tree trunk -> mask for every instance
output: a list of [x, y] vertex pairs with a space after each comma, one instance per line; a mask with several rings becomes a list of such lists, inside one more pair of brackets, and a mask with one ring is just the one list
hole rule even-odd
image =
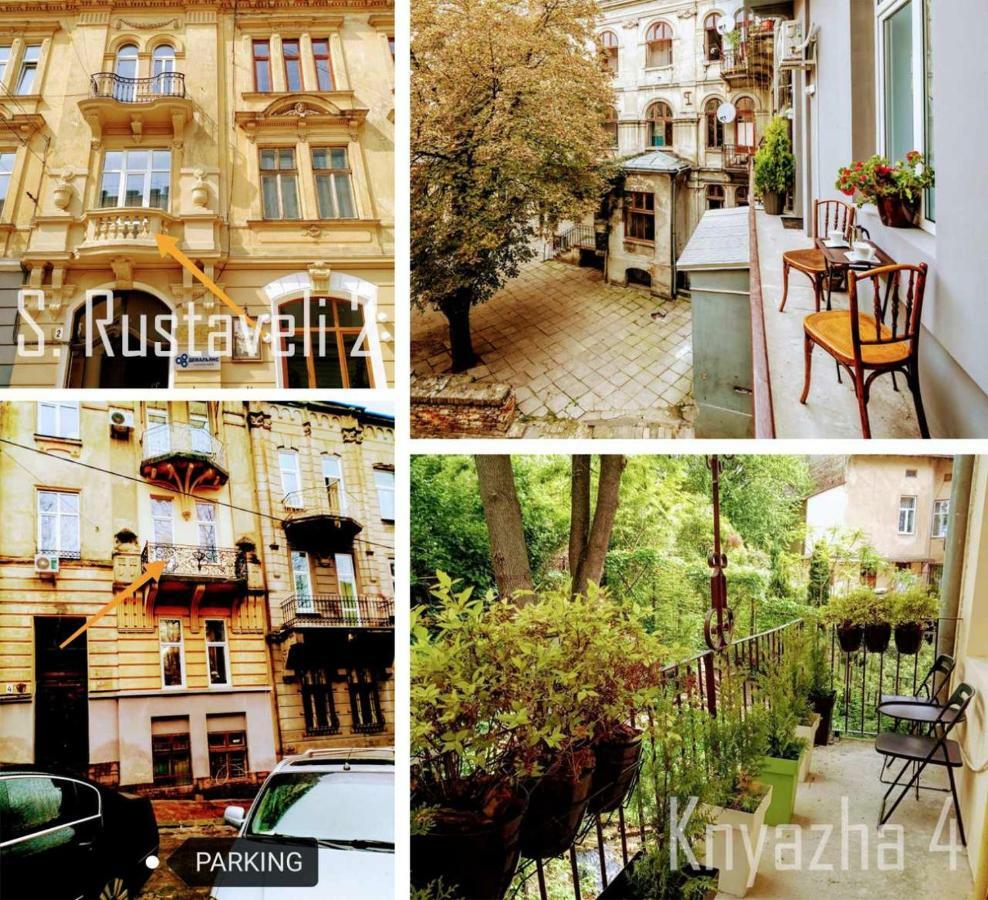
[[[504, 455], [476, 455], [474, 459], [478, 477], [479, 489], [488, 529], [492, 563], [499, 595], [506, 598], [521, 590], [532, 591], [532, 580], [519, 503], [511, 463], [511, 457]], [[527, 598], [516, 598], [519, 604], [527, 603]]]
[[453, 373], [462, 372], [476, 365], [479, 361], [473, 349], [470, 324], [471, 294], [467, 289], [461, 289], [438, 305], [448, 320]]
[[569, 570], [571, 577], [575, 579], [586, 544], [589, 527], [590, 515], [591, 460], [589, 455], [573, 455], [571, 461], [571, 520], [569, 542]]
[[618, 455], [602, 455], [597, 497], [592, 526], [576, 572], [572, 573], [574, 594], [584, 592], [589, 582], [600, 583], [619, 499], [620, 480], [626, 463], [625, 457]]

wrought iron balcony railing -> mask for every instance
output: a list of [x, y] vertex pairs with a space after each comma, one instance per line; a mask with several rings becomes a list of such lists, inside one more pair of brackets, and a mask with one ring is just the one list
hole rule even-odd
[[111, 99], [121, 103], [136, 104], [144, 104], [167, 98], [185, 98], [185, 75], [177, 72], [164, 72], [148, 78], [125, 78], [110, 72], [101, 72], [91, 75], [92, 97], [103, 99]]
[[141, 556], [142, 568], [150, 562], [165, 560], [167, 564], [162, 578], [189, 580], [201, 579], [214, 581], [237, 582], [247, 581], [247, 561], [244, 552], [235, 548], [223, 548], [148, 542], [145, 546]]
[[378, 595], [366, 595], [350, 596], [338, 594], [318, 594], [314, 595], [294, 595], [282, 602], [283, 629], [287, 630], [296, 627], [389, 628], [394, 626], [394, 600]]
[[289, 492], [282, 500], [284, 512], [283, 526], [292, 548], [314, 552], [340, 552], [348, 550], [363, 526], [353, 515], [339, 483], [334, 486]]
[[153, 426], [145, 430], [142, 436], [142, 462], [177, 455], [190, 455], [206, 459], [225, 469], [226, 465], [224, 446], [209, 431], [200, 427], [182, 423], [173, 423]]
[[741, 146], [734, 144], [723, 144], [721, 148], [722, 152], [723, 168], [728, 170], [747, 171], [750, 159], [754, 154], [755, 150], [753, 147]]

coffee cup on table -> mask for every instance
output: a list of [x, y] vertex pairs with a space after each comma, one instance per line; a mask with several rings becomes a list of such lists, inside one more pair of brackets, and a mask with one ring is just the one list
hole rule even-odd
[[854, 241], [853, 248], [856, 254], [862, 259], [871, 260], [875, 258], [875, 248], [869, 243], [865, 241]]
[[828, 232], [829, 239], [832, 244], [839, 244], [844, 242], [844, 233], [840, 230], [832, 230]]

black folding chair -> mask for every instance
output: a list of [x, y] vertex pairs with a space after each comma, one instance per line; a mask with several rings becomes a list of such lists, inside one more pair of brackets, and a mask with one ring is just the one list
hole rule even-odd
[[[966, 847], [966, 840], [953, 771], [963, 765], [960, 745], [948, 736], [956, 724], [964, 717], [967, 707], [975, 695], [975, 691], [969, 684], [961, 683], [954, 691], [933, 722], [930, 735], [904, 734], [893, 732], [885, 732], [877, 736], [875, 746], [877, 752], [893, 759], [904, 760], [904, 764], [884, 795], [879, 818], [879, 827], [886, 824], [901, 801], [920, 777], [925, 768], [930, 765], [944, 767], [947, 772], [962, 843]], [[901, 786], [902, 790], [890, 808], [886, 811], [888, 800], [895, 789]], [[903, 786], [900, 780], [911, 766], [913, 771], [909, 781]]]
[[[915, 691], [914, 695], [904, 695], [884, 694], [880, 695], [877, 712], [881, 713], [881, 706], [888, 704], [913, 703], [937, 703], [941, 695], [945, 694], [952, 673], [956, 664], [953, 658], [946, 654], [941, 654], [936, 659]], [[934, 684], [938, 673], [944, 675], [939, 685]]]

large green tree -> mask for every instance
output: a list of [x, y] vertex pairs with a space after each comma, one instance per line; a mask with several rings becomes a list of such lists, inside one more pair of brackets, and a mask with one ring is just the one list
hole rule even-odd
[[538, 227], [580, 217], [597, 204], [606, 187], [606, 138], [602, 124], [614, 102], [609, 78], [592, 49], [597, 6], [594, 0], [528, 0], [507, 4], [499, 0], [417, 0], [412, 4], [411, 93], [411, 292], [413, 304], [438, 308], [448, 319], [454, 372], [476, 364], [470, 331], [470, 307], [488, 299], [536, 253], [532, 242]]

